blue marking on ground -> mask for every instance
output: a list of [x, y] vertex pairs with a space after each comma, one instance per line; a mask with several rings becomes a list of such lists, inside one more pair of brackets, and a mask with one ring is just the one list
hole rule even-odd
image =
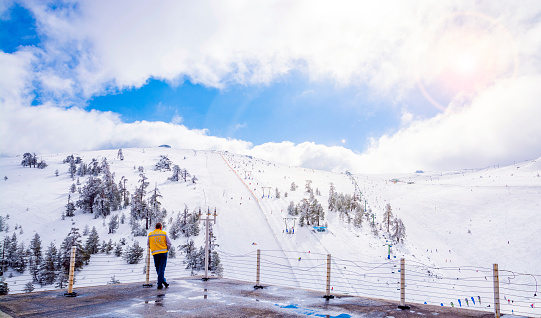
[[302, 314], [309, 316], [313, 315], [316, 317], [320, 317], [341, 318], [351, 318], [350, 314], [345, 314], [343, 313], [336, 316], [331, 316], [324, 314], [318, 314], [317, 311], [310, 309], [303, 308], [299, 308], [299, 305], [296, 304], [284, 305], [275, 304], [275, 306], [279, 306], [280, 308], [295, 309], [299, 309], [301, 310], [296, 310], [297, 313]]

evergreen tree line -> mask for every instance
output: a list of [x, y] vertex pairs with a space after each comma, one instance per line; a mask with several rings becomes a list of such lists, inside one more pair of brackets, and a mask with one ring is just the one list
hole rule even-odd
[[[157, 186], [150, 192], [150, 197], [147, 199], [147, 189], [149, 185], [148, 179], [145, 175], [144, 170], [139, 173], [140, 179], [132, 197], [130, 203], [131, 208], [130, 215], [130, 222], [132, 234], [135, 236], [144, 236], [146, 235], [150, 225], [164, 220], [167, 215], [166, 209], [161, 209], [161, 200], [162, 196]], [[144, 227], [142, 226], [140, 221], [145, 221]]]
[[[46, 249], [42, 245], [41, 237], [36, 232], [27, 249], [23, 242], [19, 243], [15, 232], [11, 237], [7, 235], [2, 244], [2, 251], [4, 258], [0, 269], [4, 274], [9, 268], [21, 274], [28, 270], [33, 280], [25, 286], [25, 292], [30, 292], [34, 290], [34, 283], [42, 286], [55, 284], [55, 288], [66, 288], [68, 281], [72, 246], [76, 246], [76, 251], [74, 269], [79, 270], [89, 263], [91, 255], [101, 253], [109, 255], [113, 254], [118, 257], [122, 257], [128, 264], [138, 264], [144, 257], [145, 248], [136, 241], [131, 245], [127, 244], [124, 238], [114, 244], [111, 238], [107, 243], [104, 239], [101, 244], [98, 233], [95, 227], [88, 231], [88, 225], [83, 232], [87, 237], [84, 244], [78, 228], [72, 228], [58, 248], [52, 241]], [[0, 295], [9, 290], [7, 283], [2, 282], [0, 288]], [[170, 251], [170, 258], [175, 258], [175, 251], [174, 246]]]
[[[121, 209], [126, 203], [126, 194], [124, 176], [117, 186], [115, 180], [115, 174], [111, 172], [106, 158], [104, 158], [99, 166], [92, 170], [98, 172], [98, 176], [101, 172], [101, 178], [93, 174], [88, 178], [85, 185], [81, 188], [79, 198], [74, 204], [71, 200], [71, 195], [69, 195], [65, 211], [65, 216], [70, 217], [74, 216], [75, 206], [81, 209], [85, 213], [87, 212], [95, 214], [95, 218], [101, 217], [106, 217], [111, 214], [111, 211], [115, 211]], [[72, 185], [71, 192], [73, 192], [74, 185]], [[71, 162], [75, 162], [72, 157]], [[81, 165], [85, 164], [81, 162]]]
[[[331, 183], [329, 192], [328, 207], [329, 210], [340, 214], [340, 218], [348, 223], [348, 224], [353, 223], [354, 226], [359, 228], [362, 227], [364, 221], [367, 221], [374, 235], [378, 235], [378, 229], [371, 210], [366, 211], [360, 199], [353, 195], [340, 193], [336, 193], [333, 183]], [[384, 211], [382, 224], [380, 226], [380, 230], [384, 230], [388, 233], [391, 240], [396, 243], [403, 242], [406, 236], [406, 230], [402, 220], [393, 215], [390, 203], [388, 203]]]
[[300, 227], [307, 226], [320, 226], [323, 221], [324, 221], [325, 213], [323, 208], [319, 202], [312, 193], [308, 199], [304, 198], [300, 202], [296, 204], [291, 200], [288, 209], [288, 214], [295, 216], [299, 216], [298, 222]]
[[24, 167], [43, 169], [47, 167], [49, 165], [43, 160], [39, 160], [39, 162], [37, 156], [35, 153], [34, 154], [28, 152], [23, 154], [23, 159], [20, 164]]
[[[184, 244], [179, 246], [180, 251], [185, 254], [184, 264], [186, 265], [185, 269], [190, 269], [193, 277], [197, 271], [205, 270], [205, 248], [201, 247], [197, 248], [191, 238]], [[223, 275], [223, 269], [218, 252], [215, 249], [219, 246], [216, 242], [216, 238], [214, 234], [212, 225], [209, 221], [209, 256], [208, 271], [220, 277]]]

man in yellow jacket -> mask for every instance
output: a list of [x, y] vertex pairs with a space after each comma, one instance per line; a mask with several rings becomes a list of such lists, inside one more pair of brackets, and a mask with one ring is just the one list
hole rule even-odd
[[171, 246], [171, 242], [168, 237], [166, 232], [162, 230], [162, 224], [158, 222], [155, 227], [155, 230], [149, 233], [148, 238], [148, 246], [149, 246], [154, 259], [155, 266], [158, 277], [157, 285], [157, 289], [167, 288], [169, 285], [166, 281], [164, 274], [166, 266], [167, 260], [168, 251]]

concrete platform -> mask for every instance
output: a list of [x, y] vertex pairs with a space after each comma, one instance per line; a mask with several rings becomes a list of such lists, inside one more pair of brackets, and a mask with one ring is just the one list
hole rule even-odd
[[79, 288], [74, 289], [78, 297], [65, 297], [61, 290], [12, 295], [0, 296], [0, 311], [12, 317], [194, 317], [333, 317], [337, 318], [360, 317], [396, 317], [439, 317], [443, 318], [478, 317], [488, 318], [495, 317], [492, 313], [454, 308], [423, 305], [411, 305], [411, 310], [401, 310], [397, 308], [399, 303], [381, 300], [337, 295], [335, 299], [325, 300], [322, 293], [311, 291], [272, 286], [254, 290], [253, 283], [223, 279], [203, 281], [199, 278], [171, 279], [169, 289], [143, 288], [141, 283], [135, 283]]

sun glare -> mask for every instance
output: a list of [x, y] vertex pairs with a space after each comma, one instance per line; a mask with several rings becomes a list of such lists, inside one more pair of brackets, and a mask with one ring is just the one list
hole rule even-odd
[[471, 54], [465, 53], [456, 57], [455, 64], [454, 66], [457, 73], [461, 75], [466, 76], [474, 75], [476, 71], [477, 67], [477, 61]]

